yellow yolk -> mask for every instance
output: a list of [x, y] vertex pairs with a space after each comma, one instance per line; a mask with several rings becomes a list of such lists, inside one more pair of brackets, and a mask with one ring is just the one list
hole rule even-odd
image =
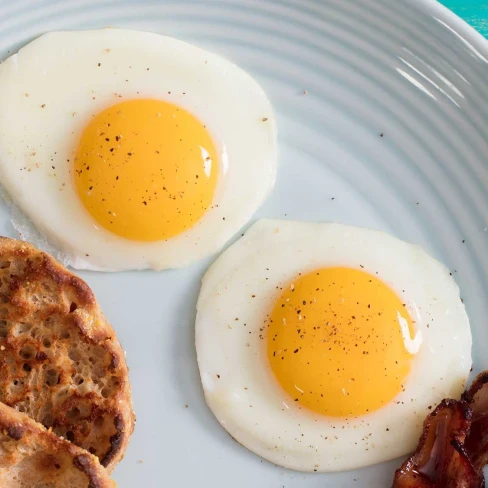
[[320, 269], [299, 277], [287, 287], [276, 303], [269, 318], [267, 353], [272, 370], [279, 383], [294, 401], [311, 410], [324, 415], [346, 417], [359, 416], [378, 409], [393, 399], [402, 389], [410, 368], [412, 357], [406, 350], [402, 333], [402, 322], [404, 327], [408, 324], [408, 331], [411, 337], [413, 330], [411, 319], [404, 305], [394, 291], [377, 278], [363, 271], [350, 268], [337, 267]]
[[200, 220], [212, 203], [218, 178], [219, 167], [216, 150], [211, 137], [203, 124], [186, 110], [167, 102], [150, 99], [137, 99], [123, 102], [107, 109], [95, 116], [84, 130], [75, 155], [75, 184], [79, 195], [86, 209], [101, 226], [120, 236], [133, 240], [150, 241], [168, 239], [187, 230]]

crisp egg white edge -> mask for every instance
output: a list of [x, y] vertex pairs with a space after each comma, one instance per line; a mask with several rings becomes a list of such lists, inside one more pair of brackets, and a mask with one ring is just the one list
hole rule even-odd
[[[261, 220], [254, 224], [245, 235], [223, 253], [210, 268], [204, 277], [197, 306], [196, 329], [196, 348], [199, 368], [207, 404], [223, 427], [240, 443], [262, 457], [278, 465], [300, 471], [330, 472], [359, 468], [402, 456], [412, 451], [417, 444], [426, 415], [445, 397], [458, 398], [462, 392], [471, 367], [471, 333], [468, 318], [456, 284], [446, 267], [431, 257], [419, 247], [402, 241], [385, 233], [337, 224], [320, 224], [271, 220]], [[406, 304], [422, 340], [404, 389], [390, 404], [377, 411], [361, 418], [347, 420], [321, 416], [300, 408], [278, 385], [270, 370], [266, 354], [266, 330], [258, 331], [280, 293], [275, 287], [286, 285], [300, 272], [304, 273], [322, 267], [339, 265], [357, 267], [377, 276], [393, 288]]]
[[[263, 90], [247, 73], [224, 58], [173, 38], [151, 33], [109, 28], [91, 31], [51, 32], [40, 37], [0, 64], [0, 179], [7, 204], [13, 209], [12, 220], [21, 237], [56, 255], [65, 264], [80, 269], [111, 271], [152, 268], [156, 270], [181, 267], [217, 251], [247, 222], [269, 194], [275, 182], [277, 161], [277, 129], [272, 107]], [[222, 171], [213, 205], [199, 222], [189, 230], [167, 241], [141, 242], [121, 238], [97, 226], [78, 198], [72, 179], [72, 158], [80, 136], [91, 116], [116, 103], [137, 97], [163, 99], [187, 109], [206, 124], [222, 157]], [[41, 181], [48, 182], [39, 190]]]

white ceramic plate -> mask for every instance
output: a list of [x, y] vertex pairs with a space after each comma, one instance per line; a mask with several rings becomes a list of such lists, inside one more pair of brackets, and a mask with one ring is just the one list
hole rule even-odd
[[[265, 217], [339, 222], [384, 229], [406, 240], [418, 243], [451, 268], [461, 288], [472, 323], [474, 339], [474, 372], [488, 367], [488, 229], [488, 88], [488, 44], [482, 37], [436, 2], [427, 0], [61, 0], [0, 0], [0, 55], [2, 59], [39, 34], [52, 30], [117, 26], [158, 32], [183, 39], [228, 57], [252, 74], [266, 89], [276, 109], [280, 135], [280, 166], [275, 191], [255, 218]], [[243, 488], [310, 488], [389, 487], [397, 461], [357, 471], [327, 475], [294, 473], [269, 464], [231, 440], [206, 407], [199, 381], [194, 348], [195, 305], [201, 277], [212, 259], [208, 259], [189, 268], [175, 271], [109, 274], [79, 273], [93, 288], [127, 351], [138, 422], [127, 455], [114, 474], [120, 488], [205, 486]], [[0, 206], [0, 234], [15, 236], [5, 205]]]

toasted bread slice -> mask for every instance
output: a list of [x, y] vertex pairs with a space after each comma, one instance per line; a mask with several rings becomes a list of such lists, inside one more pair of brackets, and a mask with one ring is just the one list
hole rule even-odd
[[21, 413], [5, 405], [0, 403], [0, 486], [6, 488], [115, 488], [115, 483], [110, 480], [108, 473], [99, 463], [98, 458], [47, 430], [40, 424], [31, 419], [25, 414]]
[[113, 330], [104, 317], [91, 290], [86, 283], [63, 267], [50, 256], [23, 242], [0, 237], [0, 401], [29, 416], [62, 437], [96, 455], [110, 472], [123, 456], [134, 425], [129, 379], [124, 353]]

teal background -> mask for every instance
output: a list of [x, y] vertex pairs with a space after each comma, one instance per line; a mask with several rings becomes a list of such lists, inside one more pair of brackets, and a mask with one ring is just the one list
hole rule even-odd
[[442, 0], [439, 2], [451, 9], [453, 11], [460, 17], [477, 29], [481, 33], [488, 38], [488, 1], [484, 0]]

